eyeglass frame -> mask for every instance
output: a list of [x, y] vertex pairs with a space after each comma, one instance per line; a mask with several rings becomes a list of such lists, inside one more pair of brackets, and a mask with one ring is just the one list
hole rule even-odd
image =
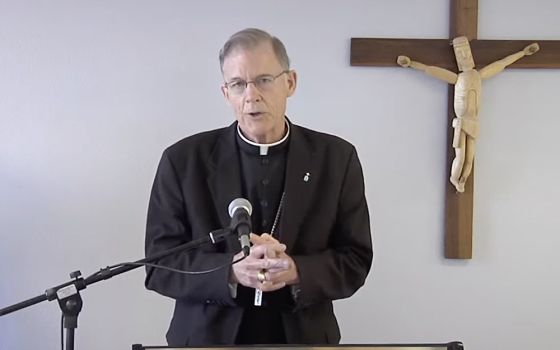
[[[270, 84], [274, 83], [276, 80], [278, 78], [284, 74], [290, 73], [291, 70], [284, 70], [277, 75], [267, 74], [261, 75], [250, 81], [246, 81], [242, 79], [237, 80], [235, 79], [229, 82], [224, 82], [223, 86], [230, 91], [235, 94], [242, 95], [246, 90], [249, 84], [251, 83], [260, 91], [266, 91], [266, 89], [262, 89], [262, 87], [259, 87], [258, 79], [269, 78], [271, 79]], [[230, 86], [234, 83], [242, 83], [244, 86], [242, 90], [236, 93]]]

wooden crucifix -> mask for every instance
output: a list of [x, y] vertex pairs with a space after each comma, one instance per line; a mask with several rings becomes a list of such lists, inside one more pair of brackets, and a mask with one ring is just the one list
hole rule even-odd
[[[397, 66], [397, 56], [406, 55], [416, 60], [427, 64], [444, 68], [456, 72], [457, 68], [453, 49], [450, 45], [450, 40], [463, 35], [469, 40], [477, 67], [484, 67], [513, 53], [521, 51], [530, 44], [536, 41], [540, 47], [539, 53], [526, 57], [508, 66], [515, 68], [560, 68], [560, 41], [544, 40], [477, 40], [478, 0], [450, 0], [450, 39], [397, 39], [351, 38], [351, 66]], [[473, 207], [474, 168], [465, 185], [463, 193], [459, 193], [449, 180], [451, 167], [455, 154], [452, 142], [454, 131], [451, 121], [455, 118], [454, 107], [454, 86], [449, 84], [448, 99], [448, 132], [447, 143], [448, 147], [446, 187], [445, 216], [445, 257], [451, 259], [472, 259], [472, 229]]]

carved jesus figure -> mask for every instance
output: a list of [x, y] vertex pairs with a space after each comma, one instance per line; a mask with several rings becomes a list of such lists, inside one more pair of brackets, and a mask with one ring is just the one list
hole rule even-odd
[[435, 66], [430, 66], [412, 60], [407, 56], [398, 56], [397, 62], [400, 66], [413, 68], [424, 72], [428, 75], [455, 85], [454, 100], [454, 111], [456, 116], [451, 123], [454, 129], [453, 145], [455, 152], [455, 157], [452, 164], [450, 180], [458, 192], [464, 192], [465, 183], [472, 169], [475, 151], [475, 140], [479, 132], [479, 123], [478, 119], [481, 90], [481, 81], [500, 73], [504, 68], [525, 56], [531, 55], [538, 51], [540, 46], [536, 43], [527, 46], [522, 50], [492, 63], [477, 71], [476, 69], [468, 39], [464, 36], [453, 39], [453, 46], [459, 72], [458, 74], [443, 68]]

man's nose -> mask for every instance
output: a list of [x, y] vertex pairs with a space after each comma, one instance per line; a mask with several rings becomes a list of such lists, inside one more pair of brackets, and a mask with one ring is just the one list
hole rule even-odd
[[260, 100], [261, 96], [261, 93], [254, 82], [249, 82], [246, 87], [245, 92], [246, 101], [256, 101]]

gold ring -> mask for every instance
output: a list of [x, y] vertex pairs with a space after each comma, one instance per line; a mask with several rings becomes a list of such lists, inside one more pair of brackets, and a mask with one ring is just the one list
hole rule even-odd
[[257, 280], [261, 283], [267, 282], [265, 281], [267, 280], [266, 277], [265, 270], [260, 270], [257, 274]]

